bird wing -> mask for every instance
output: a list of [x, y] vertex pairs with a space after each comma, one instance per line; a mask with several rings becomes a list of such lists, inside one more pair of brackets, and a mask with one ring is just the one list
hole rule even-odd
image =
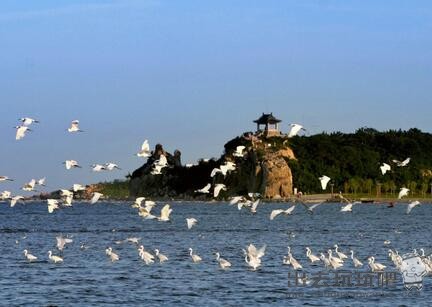
[[194, 218], [187, 218], [186, 221], [187, 221], [187, 225], [188, 229], [191, 229], [197, 222], [198, 221]]
[[95, 192], [93, 195], [92, 199], [91, 200], [91, 204], [95, 204], [100, 198], [103, 194], [101, 193]]
[[283, 209], [274, 209], [276, 210], [272, 210], [270, 216], [270, 220], [272, 220], [284, 211]]
[[258, 204], [259, 206], [260, 200], [261, 199], [259, 199], [255, 201], [252, 205], [251, 209], [252, 211], [256, 211]]
[[313, 211], [311, 210], [313, 210], [320, 205], [324, 203], [323, 202], [319, 202], [321, 203], [314, 204], [309, 207], [309, 210]]
[[292, 213], [296, 206], [294, 205], [283, 212], [286, 214], [289, 215]]
[[222, 172], [221, 169], [217, 168], [214, 168], [211, 173], [210, 176], [211, 177], [213, 177], [217, 174], [215, 173]]
[[21, 127], [17, 128], [16, 135], [16, 140], [18, 140], [22, 139], [25, 135], [25, 133], [27, 129], [27, 127], [23, 126], [19, 126]]
[[148, 140], [145, 140], [142, 145], [141, 147], [141, 151], [149, 152], [150, 150], [150, 148]]
[[225, 185], [223, 184], [216, 184], [214, 188], [214, 197], [216, 198], [219, 194], [222, 189], [225, 189]]
[[168, 219], [170, 214], [172, 211], [172, 209], [170, 209], [170, 206], [171, 205], [167, 204], [162, 208], [161, 213], [161, 219]]
[[296, 135], [297, 135], [297, 133], [301, 130], [299, 129], [304, 128], [300, 125], [296, 124], [291, 124], [291, 128], [288, 134], [288, 137], [292, 137]]
[[325, 190], [328, 183], [328, 182], [332, 179], [327, 176], [323, 175], [323, 176], [319, 178], [321, 183], [322, 189]]

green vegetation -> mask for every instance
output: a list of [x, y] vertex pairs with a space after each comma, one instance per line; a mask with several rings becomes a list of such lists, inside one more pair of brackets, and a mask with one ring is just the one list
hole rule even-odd
[[[338, 132], [329, 134], [323, 133], [307, 137], [303, 136], [290, 139], [289, 145], [293, 150], [298, 161], [291, 160], [290, 164], [293, 174], [294, 186], [305, 193], [322, 193], [318, 177], [324, 174], [332, 178], [334, 193], [341, 191], [345, 193], [361, 194], [365, 197], [369, 196], [394, 197], [403, 185], [411, 190], [410, 195], [421, 197], [430, 196], [430, 192], [432, 180], [432, 134], [422, 132], [418, 129], [411, 129], [407, 131], [393, 130], [382, 132], [369, 128], [363, 128], [350, 135]], [[395, 159], [401, 161], [411, 156], [411, 162], [405, 167], [398, 167], [391, 161]], [[391, 165], [393, 170], [382, 176], [379, 166], [384, 162]], [[329, 184], [327, 191], [332, 188]]]
[[103, 196], [109, 199], [119, 199], [117, 200], [127, 199], [129, 196], [129, 180], [115, 180], [112, 182], [108, 182], [98, 183], [96, 189], [101, 193], [105, 195]]

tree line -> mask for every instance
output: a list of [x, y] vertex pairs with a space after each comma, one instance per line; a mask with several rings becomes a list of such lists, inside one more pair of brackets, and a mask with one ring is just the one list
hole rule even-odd
[[[322, 191], [318, 177], [326, 174], [332, 179], [326, 191], [333, 186], [335, 193], [341, 191], [345, 193], [366, 193], [370, 195], [374, 195], [379, 192], [387, 194], [396, 194], [402, 186], [410, 189], [412, 194], [425, 196], [430, 192], [432, 180], [432, 134], [423, 132], [415, 128], [406, 131], [398, 130], [392, 130], [381, 132], [371, 128], [362, 128], [353, 133], [343, 133], [339, 132], [318, 134], [310, 136], [297, 136], [290, 139], [289, 144], [298, 159], [289, 161], [293, 176], [294, 186], [305, 193], [321, 193]], [[402, 161], [408, 157], [412, 159], [406, 167], [398, 167], [392, 160]], [[391, 165], [392, 170], [383, 175], [379, 168], [383, 162]]]

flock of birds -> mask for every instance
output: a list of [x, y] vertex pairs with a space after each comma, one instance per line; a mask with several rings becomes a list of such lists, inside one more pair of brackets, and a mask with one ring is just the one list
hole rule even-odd
[[[306, 247], [306, 257], [312, 265], [316, 265], [321, 262], [325, 268], [337, 270], [343, 267], [347, 260], [351, 259], [353, 266], [357, 268], [363, 266], [362, 262], [354, 256], [354, 251], [350, 249], [350, 257], [340, 251], [338, 245], [334, 245], [334, 250], [330, 249], [314, 255], [310, 247]], [[153, 209], [157, 203], [139, 196], [131, 206], [136, 209], [139, 216], [147, 220], [154, 220], [160, 222], [169, 222], [172, 209], [169, 204], [165, 204], [161, 209], [159, 214], [154, 214]], [[116, 243], [128, 242], [136, 245], [138, 256], [146, 265], [150, 265], [157, 261], [161, 263], [169, 261], [169, 257], [157, 249], [152, 251], [139, 244], [140, 238], [133, 237]], [[47, 199], [48, 212], [52, 213], [61, 207], [71, 207], [75, 192], [85, 190], [85, 186], [75, 183], [71, 189], [60, 189], [61, 199]], [[259, 248], [250, 243], [246, 248], [242, 250], [245, 263], [253, 270], [257, 270], [262, 264], [262, 260], [266, 252], [266, 245]], [[249, 193], [248, 197], [242, 196], [235, 196], [230, 201], [230, 205], [237, 205], [238, 211], [248, 207], [251, 213], [257, 213], [257, 209], [260, 202], [260, 195], [256, 193]], [[27, 132], [32, 131], [29, 127], [40, 121], [26, 117], [20, 119], [22, 125], [16, 126], [16, 141], [24, 138]], [[218, 173], [225, 177], [228, 173], [236, 170], [236, 164], [232, 161], [226, 161], [218, 167], [213, 169], [209, 175], [212, 179]], [[221, 190], [226, 190], [224, 183], [208, 184], [202, 188], [195, 191], [197, 193], [209, 194], [213, 188], [213, 197], [217, 198]], [[294, 270], [300, 270], [304, 267], [293, 255], [289, 246], [288, 251], [282, 260], [282, 264], [291, 266]], [[153, 164], [151, 174], [158, 175], [169, 164], [163, 153]], [[110, 171], [121, 168], [115, 163], [109, 162], [104, 164], [95, 164], [91, 166], [93, 172]], [[3, 191], [0, 196], [1, 200], [10, 200], [10, 204], [13, 208], [17, 202], [22, 202], [25, 198], [19, 195], [13, 196], [10, 191]], [[45, 177], [38, 180], [34, 179], [23, 185], [22, 190], [31, 192], [36, 190], [36, 186], [45, 187]], [[286, 216], [293, 214], [296, 204], [284, 209], [276, 209], [271, 211], [269, 219], [273, 220], [278, 216], [282, 214]], [[374, 272], [386, 270], [386, 266], [375, 261], [375, 257], [371, 256], [367, 259], [370, 270]], [[222, 270], [229, 269], [232, 265], [230, 261], [221, 257], [221, 253], [215, 252], [215, 260]], [[148, 140], [145, 140], [136, 156], [146, 158], [152, 155]], [[56, 237], [58, 251], [62, 253], [66, 245], [73, 242], [72, 238]], [[397, 251], [389, 250], [389, 256], [396, 268], [400, 268], [402, 259]], [[115, 262], [120, 260], [120, 255], [110, 246], [104, 251], [110, 261]], [[339, 210], [343, 212], [352, 212], [353, 206], [358, 202], [352, 202], [340, 194], [340, 198], [347, 203]], [[426, 257], [423, 249], [420, 256], [430, 274], [432, 271], [432, 260], [431, 256]], [[199, 263], [204, 260], [193, 249], [189, 247], [189, 255], [192, 263]], [[246, 146], [238, 146], [232, 154], [234, 158], [241, 158], [245, 156]], [[54, 255], [50, 249], [47, 258], [54, 263], [62, 263], [65, 259], [60, 255]], [[78, 120], [74, 120], [66, 131], [73, 133], [84, 132], [80, 129]], [[288, 137], [294, 136], [301, 130], [305, 130], [302, 125], [292, 124]], [[66, 170], [81, 167], [76, 160], [67, 160], [64, 162]], [[39, 259], [25, 248], [23, 252], [26, 260], [33, 263]], [[326, 190], [331, 178], [324, 175], [319, 178], [322, 189]], [[189, 230], [198, 223], [197, 219], [189, 216], [186, 220], [186, 225]], [[104, 195], [95, 191], [90, 199], [90, 203], [94, 204]], [[321, 203], [309, 205], [299, 201], [311, 214]], [[392, 160], [399, 167], [405, 167], [410, 163], [410, 157], [403, 161]], [[392, 169], [389, 164], [384, 163], [379, 167], [383, 175]], [[409, 189], [401, 188], [398, 198], [400, 199], [408, 195]], [[416, 201], [408, 204], [407, 214], [420, 203]], [[6, 176], [0, 176], [0, 182], [14, 180]], [[87, 249], [83, 243], [80, 248]]]

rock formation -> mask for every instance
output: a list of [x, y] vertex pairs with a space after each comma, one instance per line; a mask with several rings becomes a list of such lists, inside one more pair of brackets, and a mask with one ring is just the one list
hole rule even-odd
[[[277, 199], [291, 197], [293, 189], [293, 183], [291, 170], [288, 164], [289, 159], [295, 159], [293, 152], [288, 146], [288, 140], [284, 135], [268, 137], [251, 133], [246, 133], [234, 139], [225, 144], [225, 152], [218, 160], [212, 159], [208, 161], [201, 160], [198, 164], [191, 167], [185, 167], [181, 165], [181, 153], [177, 150], [172, 155], [164, 150], [161, 144], [156, 145], [152, 155], [143, 166], [133, 172], [130, 182], [130, 196], [139, 196], [177, 198], [211, 198], [211, 194], [201, 195], [194, 192], [208, 184], [223, 183], [227, 186], [227, 190], [220, 193], [221, 198], [236, 195], [246, 195], [251, 192], [261, 194], [263, 198]], [[225, 176], [219, 172], [213, 179], [210, 175], [212, 170], [225, 163], [227, 160], [236, 164], [236, 170], [230, 172]], [[160, 175], [151, 175], [154, 164], [159, 158], [162, 153], [167, 157], [168, 166], [163, 169]], [[245, 146], [244, 157], [235, 157], [233, 153], [239, 145]]]

